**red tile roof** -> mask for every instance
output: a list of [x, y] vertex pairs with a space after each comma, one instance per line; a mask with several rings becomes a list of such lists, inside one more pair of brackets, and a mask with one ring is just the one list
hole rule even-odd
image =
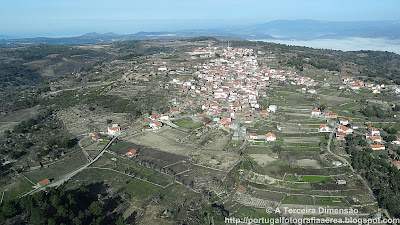
[[45, 179], [43, 180], [38, 183], [40, 186], [44, 186], [45, 184], [50, 183], [50, 180], [49, 179]]

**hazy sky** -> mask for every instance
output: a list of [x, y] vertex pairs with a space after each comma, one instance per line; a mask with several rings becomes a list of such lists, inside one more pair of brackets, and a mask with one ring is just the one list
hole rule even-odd
[[336, 21], [387, 20], [400, 20], [400, 0], [394, 0], [259, 0], [125, 0], [3, 0], [0, 7], [0, 34], [24, 37], [29, 36], [55, 36], [76, 35], [91, 32], [101, 32], [134, 33], [140, 31], [173, 31], [183, 29], [210, 28], [259, 23], [263, 23], [278, 19], [310, 19]]

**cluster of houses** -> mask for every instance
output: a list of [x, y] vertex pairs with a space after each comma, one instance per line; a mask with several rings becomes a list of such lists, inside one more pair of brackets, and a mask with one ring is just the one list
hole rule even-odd
[[215, 47], [211, 47], [210, 46], [206, 47], [201, 47], [194, 49], [195, 50], [189, 53], [191, 55], [191, 59], [196, 59], [198, 57], [203, 58], [214, 57], [215, 55], [215, 51], [219, 48]]
[[194, 119], [209, 118], [214, 122], [214, 127], [226, 130], [235, 130], [239, 128], [238, 124], [239, 122], [250, 125], [254, 123], [258, 119], [262, 119], [277, 111], [277, 106], [271, 105], [267, 108], [260, 110], [261, 106], [258, 101], [260, 93], [265, 93], [266, 88], [269, 84], [269, 79], [286, 79], [282, 71], [275, 70], [267, 68], [261, 69], [258, 65], [257, 58], [252, 49], [242, 48], [231, 48], [229, 47], [224, 49], [223, 53], [221, 58], [212, 59], [208, 62], [201, 65], [195, 65], [197, 79], [183, 81], [177, 78], [173, 79], [172, 83], [180, 87], [179, 92], [182, 97], [187, 96], [183, 102], [176, 99], [172, 100], [172, 104], [179, 109], [183, 108], [186, 109], [190, 108], [197, 109], [201, 108], [202, 113], [192, 115]]
[[268, 142], [271, 142], [276, 141], [276, 135], [270, 132], [264, 135], [259, 135], [255, 133], [250, 133], [249, 136], [249, 140], [253, 141], [258, 140], [264, 140]]
[[343, 89], [358, 90], [362, 88], [365, 88], [370, 90], [374, 93], [380, 93], [381, 89], [385, 88], [385, 84], [377, 85], [370, 82], [364, 82], [360, 80], [356, 80], [350, 77], [342, 77], [342, 84], [339, 85], [339, 89]]
[[143, 125], [147, 125], [154, 130], [157, 130], [161, 128], [165, 124], [162, 122], [165, 122], [169, 120], [170, 119], [169, 114], [161, 114], [155, 113], [157, 114], [153, 114], [148, 117], [149, 120], [146, 119], [141, 121], [141, 122]]
[[[353, 133], [354, 129], [358, 129], [358, 126], [353, 123], [351, 126], [351, 128], [349, 127], [351, 119], [340, 118], [338, 121], [331, 120], [338, 117], [337, 113], [331, 113], [329, 112], [323, 113], [318, 109], [314, 109], [310, 112], [312, 117], [319, 117], [325, 118], [328, 124], [333, 125], [335, 124], [335, 122], [339, 125], [336, 130], [335, 136], [337, 140], [345, 140], [346, 136]], [[371, 126], [366, 126], [368, 132], [363, 136], [372, 143], [370, 147], [374, 150], [385, 150], [385, 146], [382, 145], [382, 141], [379, 129]], [[328, 125], [321, 125], [318, 129], [318, 133], [329, 133], [334, 132], [334, 129]], [[391, 143], [400, 145], [400, 140], [398, 137], [396, 140]]]

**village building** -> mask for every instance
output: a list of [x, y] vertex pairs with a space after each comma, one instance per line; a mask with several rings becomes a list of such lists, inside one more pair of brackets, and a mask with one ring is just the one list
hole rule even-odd
[[336, 139], [339, 140], [345, 140], [345, 138], [347, 134], [345, 133], [340, 132], [336, 132]]
[[340, 125], [337, 130], [338, 130], [338, 132], [349, 134], [353, 133], [353, 130], [352, 129], [342, 125]]
[[393, 161], [392, 164], [394, 166], [398, 169], [400, 169], [400, 162], [398, 161]]
[[370, 136], [369, 139], [374, 142], [379, 143], [383, 142], [382, 141], [380, 136]]
[[266, 141], [271, 142], [276, 141], [276, 136], [270, 132], [266, 134], [265, 135]]
[[341, 118], [339, 121], [340, 124], [345, 126], [349, 124], [349, 120]]
[[249, 136], [250, 141], [251, 140], [255, 140], [258, 139], [258, 135], [255, 133], [250, 133]]
[[113, 136], [117, 136], [121, 134], [121, 129], [119, 125], [118, 124], [114, 124], [114, 125], [111, 126], [113, 127], [108, 127], [108, 135]]
[[397, 139], [391, 142], [391, 143], [395, 145], [400, 145], [400, 140], [397, 136], [396, 138]]
[[374, 136], [380, 136], [380, 131], [376, 128], [371, 126], [367, 126], [367, 128], [368, 132]]
[[321, 111], [318, 109], [313, 109], [311, 112], [311, 116], [314, 117], [319, 117], [321, 115]]
[[153, 130], [157, 130], [161, 128], [163, 125], [163, 123], [159, 121], [152, 123], [149, 125]]
[[325, 113], [324, 116], [325, 118], [336, 119], [338, 116], [338, 114], [336, 113]]
[[342, 166], [342, 162], [338, 161], [334, 161], [331, 163], [335, 166]]
[[45, 179], [43, 180], [38, 182], [37, 184], [40, 188], [41, 187], [51, 182], [50, 179]]
[[321, 125], [318, 129], [318, 132], [321, 133], [327, 133], [332, 132], [332, 128], [328, 127], [330, 126], [325, 125]]
[[385, 146], [383, 145], [371, 145], [372, 150], [385, 150]]
[[336, 184], [341, 185], [345, 185], [347, 183], [346, 180], [338, 180], [337, 179]]
[[137, 155], [137, 151], [135, 149], [131, 149], [131, 150], [125, 153], [126, 156], [130, 158], [138, 156]]

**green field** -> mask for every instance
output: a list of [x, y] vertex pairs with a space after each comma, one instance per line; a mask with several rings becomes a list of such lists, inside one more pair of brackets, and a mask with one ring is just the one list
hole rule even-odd
[[309, 124], [309, 127], [314, 128], [318, 128], [322, 125], [320, 124]]
[[25, 193], [26, 193], [34, 188], [31, 187], [34, 185], [21, 176], [16, 176], [18, 177], [13, 178], [13, 182], [10, 184], [4, 187], [4, 189], [0, 191], [4, 191], [4, 200], [11, 200], [19, 197]]
[[50, 179], [54, 178], [56, 179], [70, 172], [71, 172], [84, 165], [88, 162], [86, 158], [81, 151], [77, 151], [73, 153], [65, 156], [59, 160], [48, 166], [34, 170], [24, 173], [26, 177], [27, 177], [31, 180], [36, 183], [42, 180], [47, 178]]
[[289, 143], [290, 146], [300, 147], [301, 146], [314, 147], [318, 147], [319, 145], [319, 143], [317, 142], [305, 142], [301, 143]]
[[251, 218], [277, 218], [277, 215], [273, 214], [268, 214], [265, 209], [261, 209], [253, 208], [247, 206], [243, 206], [236, 212], [232, 215], [238, 218], [248, 217]]
[[342, 106], [341, 104], [340, 109], [347, 110], [345, 109], [350, 109], [358, 105], [357, 103], [348, 103], [343, 105]]
[[320, 151], [320, 148], [318, 147], [287, 147], [283, 149], [286, 149], [284, 150], [291, 151]]
[[301, 182], [327, 182], [332, 183], [334, 182], [332, 178], [330, 177], [314, 176], [303, 176], [298, 180]]
[[178, 121], [180, 122], [175, 122], [175, 124], [183, 128], [191, 129], [195, 129], [202, 126], [204, 124], [200, 123], [194, 123], [190, 121]]
[[120, 150], [128, 146], [128, 143], [126, 142], [119, 142], [119, 143], [111, 145], [110, 150], [116, 151], [114, 150]]
[[315, 197], [315, 203], [316, 205], [333, 206], [350, 206], [350, 205], [346, 200], [342, 198], [332, 197]]
[[290, 196], [286, 196], [282, 202], [282, 204], [293, 204], [310, 205], [314, 205], [314, 202], [312, 197], [311, 196], [297, 195], [288, 195]]
[[[288, 187], [288, 188], [295, 189], [310, 190], [312, 188], [310, 184], [308, 183], [297, 183], [295, 184], [290, 184]], [[285, 179], [286, 181], [286, 176]]]
[[125, 185], [123, 191], [130, 195], [132, 197], [130, 198], [140, 199], [144, 199], [154, 195], [160, 191], [161, 189], [160, 187], [153, 185], [144, 181], [143, 181], [136, 179], [132, 179], [130, 182]]

